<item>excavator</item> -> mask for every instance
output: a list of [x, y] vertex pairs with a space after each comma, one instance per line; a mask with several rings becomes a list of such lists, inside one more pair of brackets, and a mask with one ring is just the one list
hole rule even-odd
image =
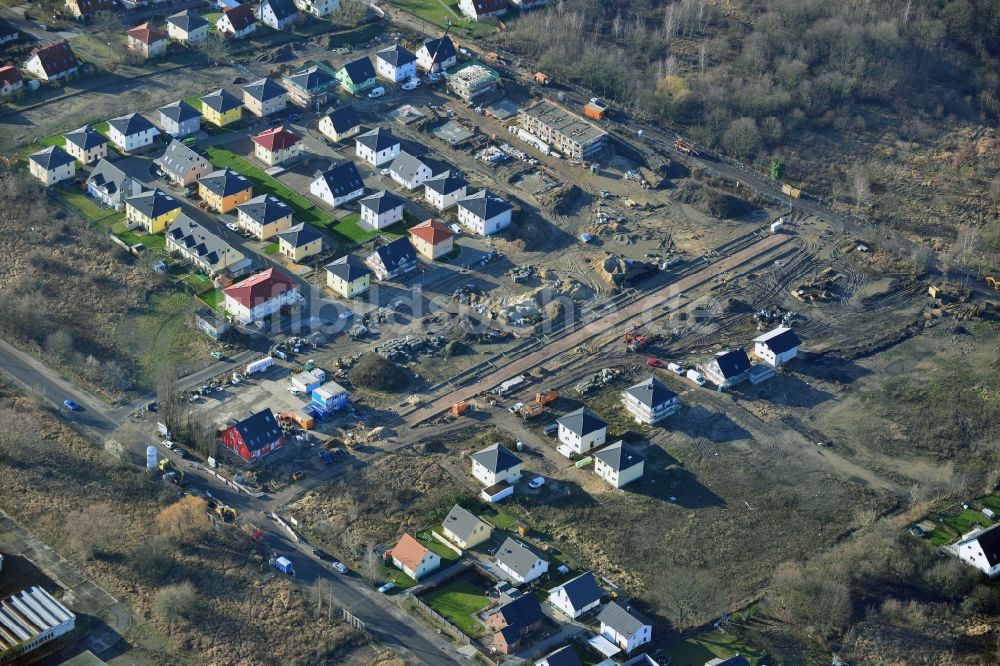
[[1000, 290], [1000, 280], [995, 277], [991, 276], [987, 276], [985, 279], [986, 283], [996, 290]]

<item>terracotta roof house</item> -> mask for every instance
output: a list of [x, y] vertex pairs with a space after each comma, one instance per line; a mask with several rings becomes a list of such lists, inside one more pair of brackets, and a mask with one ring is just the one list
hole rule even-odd
[[24, 78], [20, 71], [15, 66], [9, 65], [0, 67], [0, 97], [7, 97], [23, 87]]
[[278, 311], [283, 307], [298, 304], [302, 299], [299, 289], [299, 285], [290, 278], [276, 269], [271, 268], [243, 280], [224, 289], [225, 301], [225, 309], [234, 315], [236, 319], [244, 324], [260, 320]]
[[418, 580], [441, 566], [441, 557], [407, 533], [404, 533], [392, 550], [392, 560], [394, 564], [412, 578]]
[[233, 39], [241, 39], [256, 31], [257, 21], [252, 6], [248, 4], [238, 5], [224, 8], [222, 14], [216, 21], [216, 29], [227, 37]]
[[269, 166], [274, 166], [293, 159], [301, 153], [301, 138], [283, 125], [265, 130], [251, 138], [255, 146], [255, 157]]
[[253, 461], [280, 448], [284, 442], [284, 436], [270, 408], [266, 408], [240, 421], [224, 430], [222, 436], [223, 445], [229, 448], [246, 461]]
[[63, 41], [32, 49], [29, 59], [24, 63], [24, 70], [33, 76], [44, 81], [52, 81], [67, 77], [77, 73], [79, 63], [68, 41]]
[[409, 231], [411, 242], [418, 253], [428, 260], [433, 261], [450, 253], [454, 246], [454, 238], [456, 234], [448, 227], [439, 221], [431, 218], [410, 228]]
[[156, 28], [149, 22], [145, 22], [126, 31], [127, 43], [127, 48], [149, 58], [160, 55], [166, 51], [168, 44], [168, 34]]

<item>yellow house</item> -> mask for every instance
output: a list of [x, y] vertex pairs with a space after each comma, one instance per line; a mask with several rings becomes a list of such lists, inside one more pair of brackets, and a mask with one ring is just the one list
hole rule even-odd
[[490, 538], [492, 533], [492, 528], [469, 511], [456, 504], [445, 518], [442, 524], [444, 536], [460, 548], [469, 549], [484, 542]]
[[321, 234], [310, 226], [304, 223], [300, 223], [278, 234], [280, 254], [293, 262], [298, 262], [322, 251], [323, 247], [323, 238]]
[[152, 234], [163, 232], [174, 221], [181, 211], [181, 205], [179, 201], [158, 188], [131, 197], [125, 201], [126, 217], [129, 229], [141, 226], [148, 232]]
[[226, 213], [232, 210], [238, 205], [249, 201], [252, 196], [252, 183], [245, 177], [227, 168], [210, 173], [198, 180], [198, 193], [208, 206], [218, 212]]
[[418, 254], [427, 259], [432, 261], [446, 255], [452, 251], [455, 233], [442, 223], [431, 218], [409, 229], [411, 243]]
[[243, 105], [240, 99], [222, 88], [201, 98], [202, 114], [206, 121], [221, 127], [239, 121], [242, 116]]
[[367, 291], [370, 286], [371, 271], [363, 262], [348, 255], [326, 266], [328, 286], [335, 292], [344, 298], [349, 299]]

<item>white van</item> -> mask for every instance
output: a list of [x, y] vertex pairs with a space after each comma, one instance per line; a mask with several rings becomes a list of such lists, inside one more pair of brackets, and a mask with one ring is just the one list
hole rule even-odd
[[695, 383], [700, 386], [705, 385], [705, 379], [700, 373], [693, 369], [691, 369], [686, 371], [686, 377], [691, 381]]
[[386, 92], [384, 86], [379, 86], [372, 89], [368, 94], [368, 98], [377, 98], [383, 96]]
[[675, 374], [680, 376], [685, 374], [685, 369], [676, 363], [670, 362], [667, 366], [668, 370], [669, 370]]

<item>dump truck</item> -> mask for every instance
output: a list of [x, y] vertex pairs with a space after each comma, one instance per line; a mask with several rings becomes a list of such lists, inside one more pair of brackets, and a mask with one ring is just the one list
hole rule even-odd
[[584, 115], [589, 118], [598, 121], [603, 119], [607, 111], [607, 106], [602, 103], [600, 99], [595, 97], [590, 100], [583, 108]]
[[159, 461], [158, 466], [159, 470], [163, 473], [163, 479], [178, 485], [183, 485], [185, 476], [185, 472], [175, 466], [169, 458], [163, 458]]
[[543, 413], [544, 409], [543, 405], [536, 401], [529, 401], [522, 406], [517, 411], [517, 415], [524, 419], [528, 419], [533, 418]]
[[536, 71], [533, 77], [534, 81], [543, 85], [548, 85], [550, 82], [550, 77], [546, 74], [540, 71]]
[[257, 526], [250, 523], [244, 523], [240, 526], [240, 530], [246, 534], [250, 539], [256, 543], [262, 543], [265, 533]]
[[698, 151], [693, 145], [682, 139], [678, 138], [673, 141], [672, 145], [674, 148], [683, 153], [690, 156], [698, 156]]

